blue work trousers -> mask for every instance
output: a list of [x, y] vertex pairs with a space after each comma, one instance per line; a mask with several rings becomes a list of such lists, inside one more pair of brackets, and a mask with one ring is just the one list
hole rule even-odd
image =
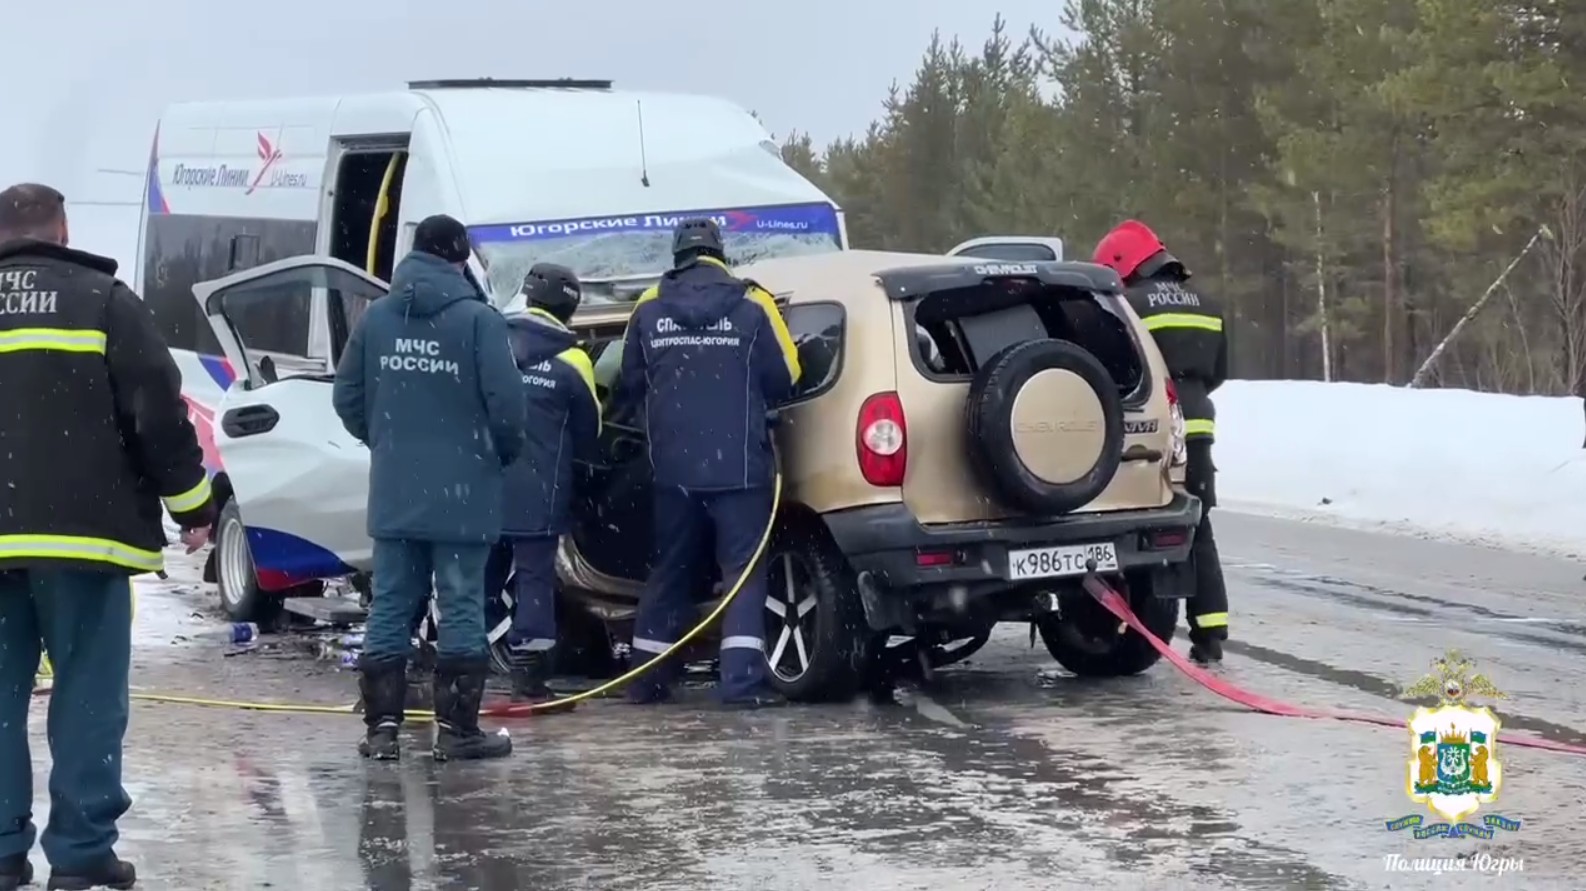
[[438, 619], [436, 655], [440, 660], [472, 660], [488, 655], [484, 617], [485, 569], [491, 547], [487, 544], [456, 544], [411, 540], [376, 539], [374, 543], [372, 584], [373, 590], [364, 639], [363, 662], [406, 661], [411, 647], [415, 618], [429, 598], [433, 583]]
[[54, 683], [48, 706], [47, 728], [52, 764], [49, 781], [50, 814], [40, 842], [53, 870], [70, 872], [90, 867], [110, 854], [119, 837], [116, 822], [132, 804], [122, 784], [122, 748], [128, 721], [132, 596], [130, 579], [125, 575], [85, 571], [29, 569], [0, 572], [0, 858], [27, 853], [37, 833], [32, 819], [33, 777], [28, 731], [28, 712], [43, 640], [53, 665]]
[[553, 649], [557, 638], [556, 603], [556, 561], [559, 537], [552, 535], [529, 537], [512, 537], [511, 542], [515, 575], [513, 621], [508, 638], [509, 645], [515, 650], [540, 651]]
[[[658, 540], [657, 557], [637, 608], [632, 646], [636, 658], [643, 662], [652, 661], [698, 621], [695, 586], [700, 575], [694, 562], [701, 551], [704, 537], [714, 531], [716, 558], [724, 583], [730, 587], [753, 559], [771, 514], [772, 494], [769, 488], [706, 492], [690, 491], [675, 487], [658, 487], [654, 494], [654, 530]], [[770, 683], [765, 650], [766, 571], [762, 562], [755, 567], [726, 611], [722, 624], [720, 696], [725, 701], [743, 700], [767, 692]], [[666, 697], [676, 666], [661, 665], [637, 679], [629, 689], [629, 698], [644, 703]]]

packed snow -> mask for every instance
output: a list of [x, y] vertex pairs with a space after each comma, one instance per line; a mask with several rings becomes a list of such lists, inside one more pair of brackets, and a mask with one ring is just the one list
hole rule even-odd
[[1462, 390], [1412, 390], [1391, 386], [1290, 381], [1233, 381], [1215, 393], [1218, 411], [1216, 456], [1219, 500], [1227, 508], [1433, 536], [1549, 554], [1586, 556], [1586, 455], [1580, 399], [1495, 395]]

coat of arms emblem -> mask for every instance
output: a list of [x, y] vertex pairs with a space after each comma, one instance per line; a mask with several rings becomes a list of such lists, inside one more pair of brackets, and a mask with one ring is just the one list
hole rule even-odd
[[[1404, 698], [1438, 698], [1437, 707], [1419, 707], [1408, 722], [1410, 747], [1406, 783], [1408, 797], [1448, 822], [1416, 830], [1417, 837], [1475, 835], [1490, 837], [1492, 828], [1518, 829], [1518, 822], [1490, 816], [1484, 828], [1460, 822], [1497, 798], [1504, 777], [1498, 749], [1499, 719], [1488, 707], [1471, 704], [1474, 697], [1505, 698], [1486, 676], [1476, 672], [1473, 662], [1454, 650], [1433, 662], [1433, 671], [1403, 691]], [[1390, 829], [1418, 827], [1421, 818], [1405, 818], [1390, 825]]]
[[1489, 709], [1453, 705], [1435, 709], [1419, 708], [1410, 722], [1414, 758], [1410, 763], [1411, 785], [1410, 798], [1450, 821], [1458, 821], [1494, 800], [1502, 780], [1502, 768], [1496, 754], [1496, 741], [1499, 722]]

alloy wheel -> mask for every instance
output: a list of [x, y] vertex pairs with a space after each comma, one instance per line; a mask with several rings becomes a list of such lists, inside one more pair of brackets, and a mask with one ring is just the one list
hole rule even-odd
[[811, 580], [813, 576], [804, 559], [791, 553], [777, 555], [768, 572], [768, 594], [766, 602], [766, 630], [770, 648], [767, 658], [771, 671], [783, 682], [795, 682], [808, 671], [814, 659], [815, 631], [818, 601]]
[[220, 530], [217, 568], [224, 580], [224, 584], [218, 586], [221, 594], [229, 606], [236, 607], [235, 598], [248, 589], [255, 576], [253, 563], [247, 541], [245, 527], [239, 518], [228, 517]]

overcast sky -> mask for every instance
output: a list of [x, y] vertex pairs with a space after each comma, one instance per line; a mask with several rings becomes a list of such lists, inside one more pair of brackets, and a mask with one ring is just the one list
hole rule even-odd
[[182, 100], [289, 96], [398, 88], [407, 80], [442, 77], [594, 77], [614, 79], [618, 87], [718, 94], [756, 111], [778, 136], [794, 128], [812, 132], [820, 142], [864, 129], [875, 116], [890, 81], [907, 82], [934, 27], [978, 47], [999, 8], [1019, 35], [1032, 23], [1057, 30], [1057, 0], [1004, 0], [972, 4], [956, 0], [801, 0], [797, 3], [618, 0], [548, 3], [543, 0], [272, 0], [266, 4], [203, 0], [22, 2], [26, 9], [26, 36], [11, 35], [0, 75], [5, 138], [0, 140], [0, 180], [49, 180], [80, 201], [136, 197], [140, 182], [94, 174], [96, 167], [143, 169], [154, 124], [163, 105]]

